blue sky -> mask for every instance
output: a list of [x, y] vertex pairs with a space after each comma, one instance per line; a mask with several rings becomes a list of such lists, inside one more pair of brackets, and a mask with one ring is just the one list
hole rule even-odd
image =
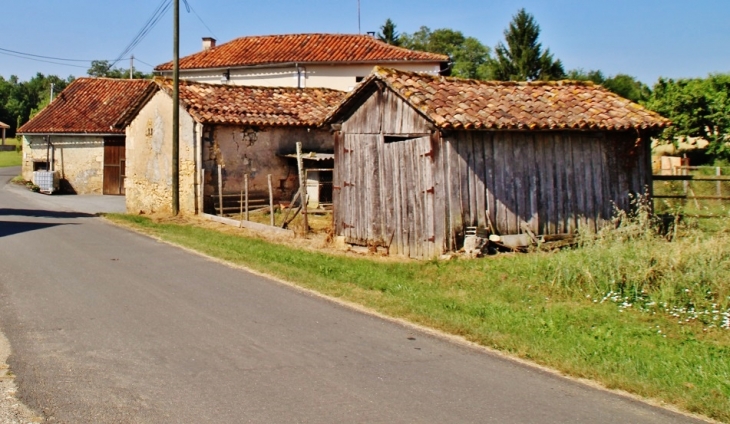
[[[491, 47], [503, 38], [503, 32], [518, 9], [523, 7], [534, 16], [542, 29], [541, 40], [567, 68], [600, 69], [607, 75], [622, 73], [631, 74], [651, 86], [660, 76], [673, 78], [705, 76], [710, 73], [730, 72], [730, 0], [607, 0], [525, 0], [521, 1], [485, 0], [361, 0], [361, 31], [377, 31], [386, 18], [392, 18], [400, 32], [414, 32], [421, 26], [459, 30]], [[162, 0], [101, 1], [97, 0], [24, 0], [3, 2], [1, 48], [38, 55], [81, 60], [118, 58]], [[201, 37], [211, 35], [223, 42], [245, 35], [324, 32], [329, 33], [358, 33], [357, 0], [187, 0], [199, 17], [181, 7], [181, 54], [185, 55], [200, 51]], [[139, 69], [145, 71], [172, 58], [172, 15], [170, 11], [134, 50]], [[37, 72], [62, 76], [84, 76], [89, 63], [77, 62], [74, 67], [34, 61], [0, 54], [0, 75], [6, 78], [14, 74], [26, 81]], [[127, 68], [129, 61], [125, 60], [120, 65]]]

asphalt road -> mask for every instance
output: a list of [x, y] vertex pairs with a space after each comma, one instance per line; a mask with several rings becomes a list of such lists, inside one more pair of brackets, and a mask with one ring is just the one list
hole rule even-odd
[[339, 305], [276, 282], [229, 267], [114, 226], [88, 213], [57, 206], [46, 196], [21, 194], [16, 187], [1, 186], [18, 171], [0, 169], [0, 326], [13, 347], [9, 362], [17, 378], [20, 400], [48, 417], [49, 422], [90, 423], [565, 423], [689, 423], [692, 419], [540, 371], [480, 350], [453, 343]]

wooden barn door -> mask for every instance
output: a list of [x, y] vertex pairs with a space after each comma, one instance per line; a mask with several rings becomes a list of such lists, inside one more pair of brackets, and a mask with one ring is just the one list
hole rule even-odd
[[377, 134], [352, 135], [346, 134], [343, 141], [341, 150], [338, 151], [342, 158], [339, 162], [338, 179], [340, 191], [339, 209], [337, 213], [339, 217], [337, 225], [341, 226], [343, 235], [347, 243], [367, 246], [384, 245], [382, 212], [378, 146], [380, 138]]
[[104, 162], [103, 195], [124, 195], [125, 163], [126, 158], [125, 147], [125, 137], [110, 137], [104, 139]]
[[385, 208], [386, 234], [391, 253], [417, 258], [430, 258], [440, 253], [435, 246], [434, 198], [435, 194], [434, 182], [432, 173], [433, 155], [429, 136], [407, 139], [390, 138], [386, 136], [383, 151], [383, 188]]
[[338, 235], [344, 236], [347, 243], [366, 246], [378, 246], [388, 248], [390, 253], [417, 258], [430, 258], [442, 253], [436, 246], [435, 241], [433, 158], [429, 136], [416, 138], [394, 137], [383, 137], [377, 134], [346, 135], [336, 141], [337, 158], [335, 184], [337, 200], [335, 215], [335, 226]]

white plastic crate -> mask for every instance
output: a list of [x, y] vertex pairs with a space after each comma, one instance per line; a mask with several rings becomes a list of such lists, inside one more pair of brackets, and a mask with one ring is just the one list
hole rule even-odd
[[33, 183], [40, 188], [40, 192], [48, 194], [52, 194], [54, 192], [59, 190], [59, 175], [58, 171], [35, 171], [33, 174]]

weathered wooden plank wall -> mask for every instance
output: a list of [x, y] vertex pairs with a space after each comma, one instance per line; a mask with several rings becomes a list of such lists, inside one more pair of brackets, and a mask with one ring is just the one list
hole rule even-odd
[[574, 233], [581, 227], [595, 231], [612, 218], [614, 205], [623, 209], [629, 208], [629, 193], [644, 193], [651, 180], [649, 157], [646, 141], [638, 142], [636, 132], [497, 132], [455, 131], [444, 138], [444, 148], [449, 159], [444, 162], [444, 173], [450, 181], [447, 202], [450, 229], [460, 238], [466, 226], [489, 228], [489, 220], [500, 234], [521, 234], [523, 222], [536, 234]]
[[[377, 90], [342, 124], [342, 131], [335, 136], [335, 184], [339, 193], [335, 195], [335, 230], [337, 235], [343, 235], [348, 243], [362, 245], [387, 247], [392, 254], [416, 257], [429, 257], [442, 253], [446, 226], [442, 213], [437, 214], [434, 206], [436, 195], [433, 174], [444, 169], [435, 162], [439, 160], [431, 142], [438, 142], [438, 135], [432, 140], [431, 126], [421, 115], [389, 90], [383, 91]], [[397, 140], [389, 139], [393, 135], [408, 136]], [[441, 216], [439, 224], [435, 222], [435, 215]], [[436, 226], [441, 231], [437, 237]]]
[[639, 141], [635, 132], [542, 131], [452, 131], [443, 136], [422, 116], [390, 90], [375, 90], [342, 125], [342, 131], [335, 134], [335, 232], [353, 244], [389, 247], [390, 253], [418, 258], [429, 258], [460, 247], [466, 226], [492, 228], [502, 235], [522, 233], [524, 223], [536, 234], [574, 233], [580, 228], [595, 230], [611, 219], [614, 205], [623, 209], [629, 208], [629, 193], [642, 193], [650, 186], [651, 176], [649, 144], [647, 140]]

